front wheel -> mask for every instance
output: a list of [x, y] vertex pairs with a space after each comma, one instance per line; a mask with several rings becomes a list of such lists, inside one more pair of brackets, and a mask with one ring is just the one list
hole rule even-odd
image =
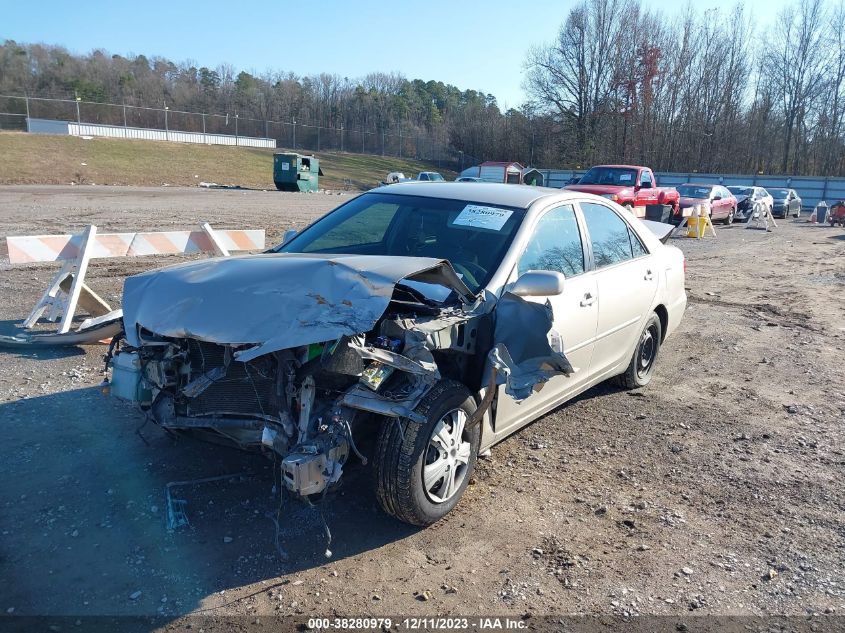
[[413, 525], [428, 526], [439, 520], [457, 505], [468, 484], [476, 463], [481, 437], [481, 424], [467, 427], [467, 422], [476, 408], [472, 395], [464, 385], [452, 380], [443, 380], [436, 384], [414, 410], [426, 419], [421, 423], [405, 419], [384, 422], [378, 438], [375, 462], [375, 482], [377, 498], [384, 511], [400, 520]]
[[652, 313], [645, 325], [626, 371], [618, 377], [619, 384], [628, 389], [634, 389], [646, 386], [651, 380], [661, 344], [662, 332], [662, 327], [658, 314]]
[[732, 225], [734, 221], [736, 213], [736, 209], [735, 208], [731, 208], [727, 217], [725, 218], [724, 223], [726, 225]]

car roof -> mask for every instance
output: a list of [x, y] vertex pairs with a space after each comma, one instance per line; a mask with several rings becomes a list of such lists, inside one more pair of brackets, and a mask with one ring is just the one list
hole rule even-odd
[[584, 194], [557, 189], [536, 186], [496, 183], [476, 183], [444, 182], [435, 184], [414, 182], [413, 181], [387, 185], [374, 189], [369, 193], [384, 193], [456, 200], [521, 208], [527, 208], [540, 199], [546, 197], [556, 197], [562, 200], [582, 198]]

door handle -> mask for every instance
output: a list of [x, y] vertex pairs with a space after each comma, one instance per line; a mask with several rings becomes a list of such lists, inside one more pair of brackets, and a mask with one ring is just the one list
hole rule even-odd
[[587, 307], [593, 305], [595, 299], [592, 294], [588, 292], [584, 296], [580, 303], [580, 307]]
[[652, 270], [648, 269], [645, 274], [643, 278], [647, 281], [649, 281], [653, 279], [653, 275]]

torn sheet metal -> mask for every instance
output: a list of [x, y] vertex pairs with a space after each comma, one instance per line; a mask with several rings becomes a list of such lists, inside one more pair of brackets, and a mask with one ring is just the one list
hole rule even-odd
[[69, 346], [106, 343], [122, 331], [122, 310], [116, 310], [106, 315], [94, 318], [88, 319], [81, 324], [80, 328], [75, 331], [64, 333], [30, 331], [13, 336], [0, 335], [0, 348], [5, 347], [17, 348], [24, 347], [42, 347]]
[[511, 293], [505, 293], [498, 302], [495, 315], [494, 345], [488, 355], [488, 363], [497, 370], [497, 384], [505, 384], [505, 392], [518, 402], [524, 399], [553, 376], [562, 374], [568, 376], [576, 371], [562, 352], [555, 351], [550, 345], [548, 336], [553, 324], [553, 311], [550, 303], [542, 304], [527, 301]]
[[235, 354], [236, 360], [247, 361], [271, 352], [370, 331], [388, 307], [395, 285], [404, 278], [447, 286], [466, 302], [476, 299], [446, 261], [430, 258], [300, 254], [264, 254], [191, 262], [130, 277], [125, 281], [123, 305], [127, 340], [130, 345], [139, 346], [138, 327], [158, 335], [176, 338], [191, 338], [215, 343], [252, 346]]
[[424, 423], [426, 418], [414, 410], [424, 395], [431, 389], [431, 384], [421, 381], [407, 394], [402, 394], [402, 397], [394, 400], [387, 395], [383, 396], [360, 384], [355, 385], [345, 392], [339, 403], [344, 406], [389, 417], [406, 418], [418, 423]]
[[384, 349], [361, 345], [352, 340], [349, 343], [349, 347], [353, 349], [364, 359], [374, 360], [411, 374], [427, 377], [432, 384], [440, 377], [437, 366], [430, 351], [421, 346], [414, 351], [423, 358], [414, 359], [410, 354], [400, 354]]

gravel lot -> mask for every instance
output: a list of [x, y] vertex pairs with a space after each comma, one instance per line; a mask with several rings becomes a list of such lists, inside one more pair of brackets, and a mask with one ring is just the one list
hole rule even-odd
[[[5, 436], [0, 451], [4, 474], [0, 508], [0, 612], [29, 615], [156, 614], [175, 619], [185, 614], [233, 615], [588, 614], [793, 614], [845, 612], [845, 363], [845, 231], [789, 220], [770, 233], [737, 226], [717, 229], [718, 239], [673, 241], [687, 253], [689, 306], [682, 328], [665, 344], [652, 385], [634, 394], [602, 384], [500, 444], [481, 463], [462, 503], [448, 518], [423, 531], [395, 522], [378, 510], [366, 467], [353, 468], [323, 506], [333, 537], [329, 559], [318, 509], [294, 503], [283, 508], [278, 540], [290, 559], [277, 556], [271, 463], [227, 448], [171, 438], [144, 420], [135, 409], [100, 394], [103, 346], [0, 354], [0, 419]], [[185, 228], [205, 219], [218, 227], [267, 229], [269, 243], [349, 198], [336, 196], [191, 189], [21, 186], [0, 188], [0, 235], [64, 233], [94, 222], [101, 231]], [[0, 262], [0, 329], [11, 334], [57, 269], [53, 265], [10, 266]], [[95, 260], [88, 271], [92, 286], [116, 304], [124, 276], [179, 259]], [[164, 518], [165, 483], [230, 473], [243, 475], [229, 482], [179, 487], [178, 495], [187, 501], [191, 527], [168, 533]]]

